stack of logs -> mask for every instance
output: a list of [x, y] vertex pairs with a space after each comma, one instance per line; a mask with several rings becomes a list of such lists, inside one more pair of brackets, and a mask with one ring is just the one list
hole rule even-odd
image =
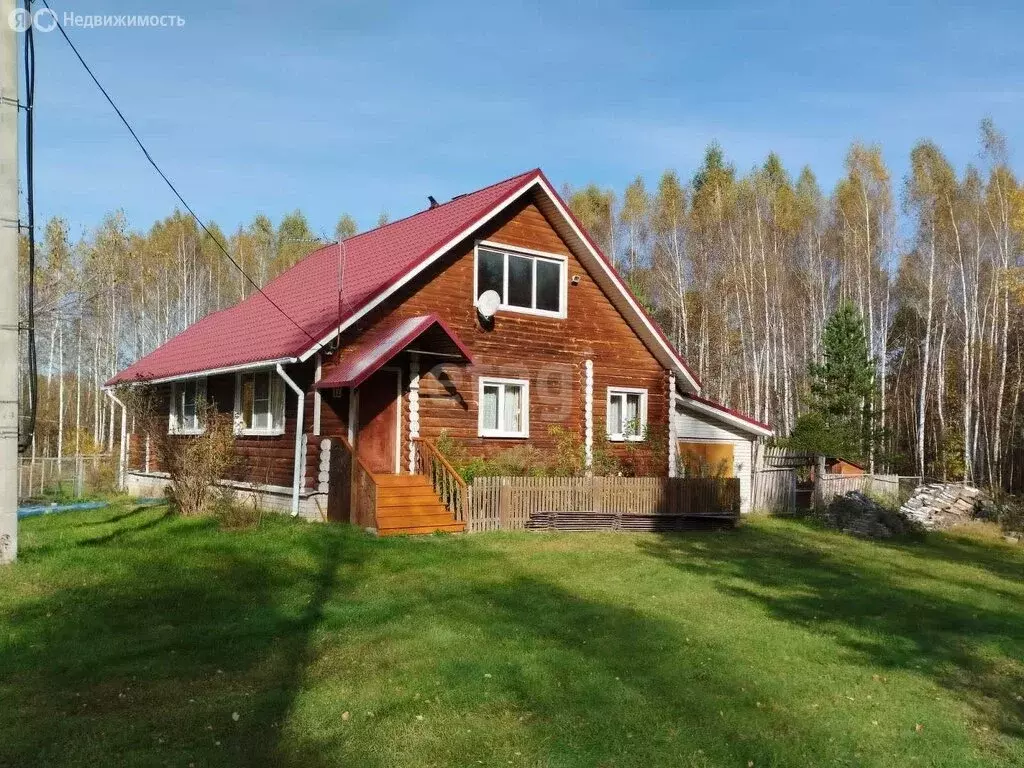
[[968, 485], [956, 484], [931, 483], [919, 486], [909, 500], [903, 504], [900, 511], [904, 516], [929, 530], [939, 530], [946, 529], [969, 520], [978, 515], [982, 507], [988, 504], [987, 498], [980, 489]]
[[852, 491], [844, 495], [835, 497], [825, 510], [822, 519], [826, 526], [860, 537], [876, 539], [902, 535], [923, 529], [930, 530], [944, 530], [978, 517], [991, 517], [991, 501], [979, 488], [960, 484], [931, 483], [919, 486], [899, 510], [892, 509], [859, 491]]
[[859, 491], [851, 491], [841, 496], [836, 496], [825, 510], [822, 519], [826, 526], [860, 538], [879, 539], [908, 534], [918, 529], [915, 524], [900, 512], [887, 507]]

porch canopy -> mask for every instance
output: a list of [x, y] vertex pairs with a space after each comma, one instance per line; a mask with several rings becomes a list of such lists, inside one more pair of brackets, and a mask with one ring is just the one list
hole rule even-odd
[[[388, 320], [361, 338], [357, 349], [341, 355], [341, 359], [314, 385], [314, 389], [332, 389], [342, 387], [357, 387], [406, 348], [423, 355], [459, 359], [471, 364], [473, 360], [469, 351], [455, 333], [435, 314]], [[409, 348], [415, 341], [417, 347]]]

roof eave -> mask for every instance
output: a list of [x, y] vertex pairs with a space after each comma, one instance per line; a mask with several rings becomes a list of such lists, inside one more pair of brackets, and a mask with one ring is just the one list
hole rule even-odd
[[156, 378], [148, 378], [141, 376], [117, 380], [123, 374], [119, 374], [105, 383], [101, 389], [112, 389], [121, 385], [144, 384], [158, 384], [239, 372], [264, 368], [280, 364], [293, 364], [299, 362], [299, 357], [291, 356], [258, 361], [211, 369], [200, 370]]
[[685, 395], [677, 402], [690, 405], [696, 410], [733, 426], [744, 432], [761, 437], [773, 437], [775, 433], [771, 426], [751, 419], [721, 404], [701, 398]]

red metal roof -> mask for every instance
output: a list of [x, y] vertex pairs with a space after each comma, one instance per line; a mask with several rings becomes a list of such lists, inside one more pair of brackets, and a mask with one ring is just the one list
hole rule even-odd
[[471, 354], [455, 333], [435, 314], [387, 321], [360, 340], [361, 344], [357, 351], [344, 355], [337, 366], [313, 386], [317, 389], [328, 389], [338, 387], [357, 387], [408, 345], [436, 325], [445, 333], [470, 364], [473, 360]]
[[[259, 292], [230, 308], [210, 314], [109, 380], [107, 386], [132, 381], [161, 379], [299, 356], [384, 289], [448, 242], [533, 181], [541, 173], [535, 169], [400, 220], [319, 249], [264, 286], [264, 292], [287, 316], [277, 309]], [[344, 259], [340, 303], [339, 298], [339, 264]]]
[[[109, 380], [107, 386], [132, 381], [159, 380], [232, 369], [274, 361], [288, 361], [309, 354], [326, 335], [360, 312], [405, 276], [413, 273], [446, 245], [471, 229], [538, 179], [551, 193], [596, 254], [614, 274], [613, 267], [538, 168], [421, 212], [315, 251], [264, 287], [265, 296], [257, 293], [231, 308], [210, 314]], [[699, 381], [634, 296], [633, 302], [643, 321], [663, 343], [671, 359], [680, 365], [699, 388]], [[632, 295], [622, 279], [615, 275], [615, 285], [627, 295]]]

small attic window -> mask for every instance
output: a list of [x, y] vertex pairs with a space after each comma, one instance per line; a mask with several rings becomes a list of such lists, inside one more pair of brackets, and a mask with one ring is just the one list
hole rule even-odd
[[475, 301], [487, 290], [495, 290], [501, 299], [499, 309], [523, 313], [562, 318], [566, 317], [566, 281], [567, 265], [564, 257], [514, 249], [489, 243], [480, 243], [476, 250], [475, 275]]

